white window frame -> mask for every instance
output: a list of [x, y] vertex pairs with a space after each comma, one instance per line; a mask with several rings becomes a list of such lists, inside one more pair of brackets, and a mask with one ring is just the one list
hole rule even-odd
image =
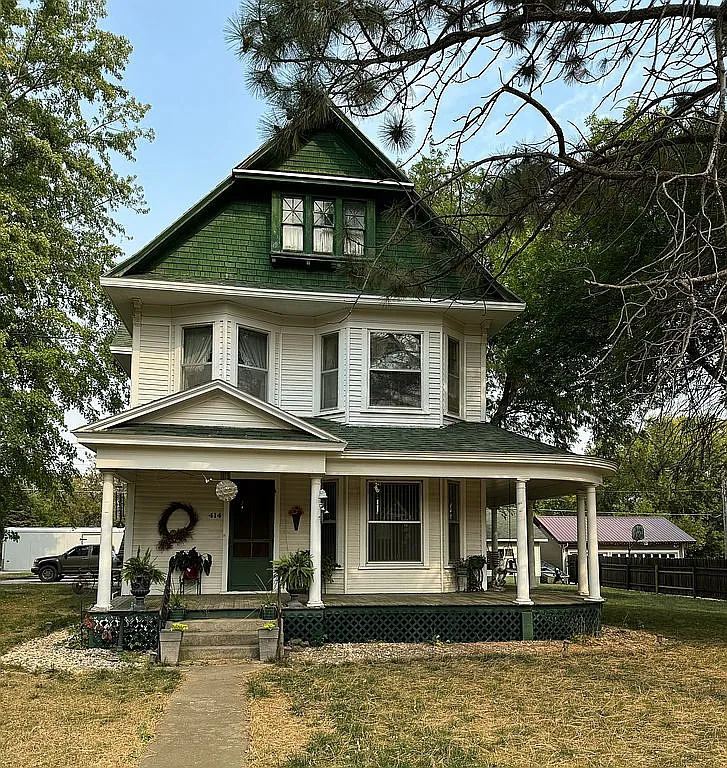
[[[359, 492], [361, 501], [359, 563], [359, 570], [416, 570], [429, 569], [429, 505], [430, 489], [429, 480], [415, 477], [362, 477]], [[420, 488], [420, 517], [421, 561], [368, 561], [368, 533], [369, 529], [368, 510], [368, 492], [369, 484], [377, 482], [408, 484], [413, 483], [418, 484]]]
[[458, 490], [459, 517], [458, 521], [459, 557], [463, 558], [467, 556], [465, 550], [465, 535], [464, 537], [466, 512], [465, 499], [465, 484], [458, 480], [447, 478], [443, 480], [442, 495], [442, 502], [444, 521], [445, 560], [443, 567], [453, 567], [453, 559], [450, 550], [449, 523], [449, 488], [450, 484], [457, 486]]
[[[368, 327], [363, 334], [364, 350], [363, 348], [364, 360], [362, 402], [364, 410], [369, 410], [386, 413], [429, 413], [429, 380], [428, 376], [429, 366], [429, 331], [420, 327], [413, 329]], [[420, 339], [420, 406], [376, 405], [371, 404], [370, 380], [371, 368], [371, 338], [374, 333], [379, 334], [385, 333], [395, 335], [418, 335]]]
[[[458, 418], [462, 418], [464, 399], [464, 380], [465, 376], [464, 355], [465, 348], [464, 341], [456, 335], [445, 331], [443, 348], [442, 352], [443, 364], [442, 378], [443, 378], [443, 401], [444, 412], [449, 416]], [[450, 363], [449, 354], [449, 343], [450, 339], [458, 344], [459, 352], [459, 391], [458, 395], [459, 407], [458, 412], [450, 411], [449, 404], [449, 367]]]
[[238, 383], [239, 365], [239, 333], [241, 329], [261, 334], [267, 337], [266, 353], [267, 363], [266, 390], [266, 396], [264, 402], [273, 403], [273, 381], [272, 379], [274, 355], [273, 344], [273, 334], [271, 329], [263, 328], [238, 320], [234, 323], [234, 330], [232, 342], [232, 350], [231, 361], [234, 372], [234, 386], [239, 389]]
[[[318, 413], [333, 413], [343, 411], [343, 406], [342, 399], [343, 395], [342, 391], [343, 353], [344, 335], [340, 329], [333, 329], [329, 331], [324, 331], [316, 334], [316, 379], [317, 385], [315, 393], [315, 399], [316, 409]], [[332, 407], [324, 407], [323, 402], [323, 338], [336, 335], [338, 340], [338, 356], [336, 372], [337, 400], [336, 405]]]
[[215, 353], [217, 337], [216, 322], [212, 320], [201, 320], [195, 321], [185, 322], [178, 326], [178, 362], [176, 368], [178, 377], [175, 388], [179, 392], [189, 389], [184, 387], [184, 340], [185, 330], [204, 327], [209, 327], [211, 330], [211, 342], [212, 346], [211, 365], [211, 371], [210, 382], [216, 378], [216, 370]]

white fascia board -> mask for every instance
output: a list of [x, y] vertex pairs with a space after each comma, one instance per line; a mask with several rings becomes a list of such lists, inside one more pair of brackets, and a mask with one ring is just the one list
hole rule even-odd
[[248, 440], [229, 438], [214, 438], [174, 436], [117, 434], [113, 432], [86, 432], [77, 429], [74, 434], [81, 443], [87, 446], [97, 446], [112, 445], [137, 447], [142, 448], [146, 447], [215, 448], [241, 450], [294, 452], [327, 453], [341, 453], [345, 447], [345, 443], [309, 443], [311, 442]]
[[125, 347], [115, 346], [111, 345], [109, 348], [110, 352], [115, 355], [125, 355], [130, 356], [132, 355], [132, 351], [131, 347]]
[[87, 434], [119, 425], [156, 412], [160, 412], [169, 408], [216, 391], [221, 391], [237, 399], [242, 403], [299, 429], [329, 442], [345, 445], [345, 441], [271, 404], [256, 399], [219, 378], [197, 387], [181, 391], [157, 400], [146, 403], [114, 416], [108, 417], [97, 422], [80, 427], [74, 434]]
[[192, 294], [205, 294], [218, 298], [228, 297], [257, 298], [319, 302], [324, 301], [347, 305], [414, 308], [431, 308], [472, 309], [519, 313], [526, 309], [524, 303], [498, 301], [435, 299], [422, 299], [398, 297], [389, 297], [352, 293], [348, 294], [329, 292], [298, 291], [287, 289], [267, 289], [204, 283], [179, 282], [115, 277], [101, 277], [101, 283], [104, 287], [140, 290], [161, 290]]
[[319, 181], [329, 183], [364, 185], [376, 188], [383, 188], [389, 190], [404, 189], [409, 190], [414, 188], [414, 184], [410, 182], [397, 181], [396, 179], [371, 179], [367, 178], [291, 172], [234, 168], [233, 177], [259, 177], [284, 180], [293, 179], [307, 182], [312, 181]]
[[345, 456], [354, 459], [395, 461], [400, 460], [410, 460], [458, 462], [499, 463], [524, 463], [566, 465], [574, 465], [606, 470], [613, 472], [617, 471], [617, 466], [614, 462], [596, 457], [582, 456], [576, 454], [559, 457], [546, 454], [521, 454], [517, 453], [497, 454], [486, 454], [475, 452], [442, 453], [438, 452], [372, 452], [348, 450]]

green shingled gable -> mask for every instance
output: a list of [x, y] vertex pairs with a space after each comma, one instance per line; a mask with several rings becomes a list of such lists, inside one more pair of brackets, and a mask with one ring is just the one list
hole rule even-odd
[[[188, 228], [166, 252], [161, 251], [154, 260], [144, 260], [129, 268], [124, 274], [158, 280], [210, 283], [274, 289], [290, 289], [339, 293], [358, 293], [361, 284], [346, 264], [306, 266], [303, 261], [275, 264], [270, 259], [270, 238], [271, 216], [270, 192], [260, 186], [260, 195], [231, 201], [223, 206], [208, 219]], [[396, 224], [378, 211], [389, 204], [381, 199], [377, 205], [376, 250], [385, 249], [379, 257], [393, 266], [404, 263], [409, 268], [426, 267], [426, 257], [423, 252], [419, 236], [415, 233], [395, 234]], [[453, 277], [439, 282], [434, 297], [448, 297], [457, 293], [474, 298], [502, 298], [495, 286], [490, 289], [470, 283], [469, 290], [462, 291], [459, 278]], [[367, 283], [366, 294], [386, 295], [387, 291]], [[396, 242], [388, 242], [393, 235]]]
[[356, 150], [340, 135], [332, 131], [323, 131], [314, 135], [295, 153], [281, 162], [273, 162], [266, 166], [267, 170], [296, 173], [308, 173], [374, 179], [385, 178], [391, 174], [384, 174], [362, 153]]

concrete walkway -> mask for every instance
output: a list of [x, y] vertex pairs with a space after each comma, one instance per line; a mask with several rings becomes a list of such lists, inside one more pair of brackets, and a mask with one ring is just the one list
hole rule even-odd
[[157, 727], [157, 733], [141, 760], [139, 768], [178, 768], [183, 765], [187, 768], [241, 768], [247, 764], [247, 704], [245, 695], [248, 676], [260, 669], [260, 661], [243, 664], [189, 666], [183, 669], [184, 679], [177, 690], [172, 694], [167, 711]]

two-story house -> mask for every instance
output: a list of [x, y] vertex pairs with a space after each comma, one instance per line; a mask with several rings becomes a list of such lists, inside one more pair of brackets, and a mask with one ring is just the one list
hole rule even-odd
[[[104, 524], [109, 527], [113, 475], [128, 482], [126, 552], [158, 548], [160, 517], [176, 503], [192, 506], [197, 521], [190, 537], [176, 548], [195, 547], [214, 556], [213, 568], [202, 584], [204, 593], [254, 592], [270, 582], [270, 562], [283, 553], [309, 548], [316, 570], [308, 606], [322, 606], [321, 561], [328, 556], [338, 564], [326, 594], [443, 594], [456, 589], [451, 566], [457, 558], [487, 551], [487, 509], [513, 502], [518, 510], [517, 604], [532, 604], [532, 500], [578, 492], [583, 550], [585, 555], [586, 515], [595, 522], [595, 488], [613, 467], [609, 462], [563, 451], [487, 424], [485, 388], [488, 340], [523, 309], [522, 303], [476, 262], [440, 281], [436, 291], [424, 296], [391, 296], [368, 280], [373, 263], [394, 273], [403, 266], [425, 269], [433, 249], [421, 230], [436, 228], [424, 206], [416, 207], [414, 227], [401, 212], [416, 198], [411, 181], [335, 109], [330, 123], [282, 157], [268, 143], [233, 169], [229, 177], [138, 253], [101, 280], [131, 338], [114, 349], [132, 377], [129, 409], [76, 431], [79, 440], [95, 452], [104, 480]], [[597, 560], [591, 559], [590, 588], [584, 574], [581, 592], [599, 601]], [[189, 526], [190, 513], [179, 507], [165, 523], [168, 531]], [[232, 500], [219, 499], [214, 490], [224, 478], [234, 483]], [[97, 608], [110, 606], [109, 585], [101, 574]], [[589, 555], [598, 558], [594, 539]]]

